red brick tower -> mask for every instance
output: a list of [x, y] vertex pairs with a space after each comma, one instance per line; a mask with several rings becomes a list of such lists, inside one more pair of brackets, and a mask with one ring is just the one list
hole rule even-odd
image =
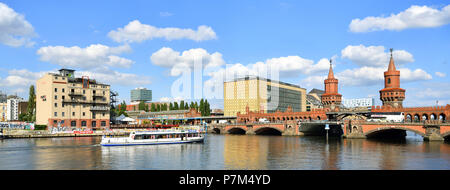
[[401, 88], [400, 87], [400, 71], [396, 70], [392, 54], [393, 49], [392, 48], [390, 49], [391, 55], [388, 69], [385, 73], [384, 71], [385, 84], [385, 88], [379, 91], [380, 93], [380, 99], [383, 103], [383, 106], [393, 107], [395, 108], [402, 107], [402, 103], [405, 97], [405, 90]]
[[325, 92], [321, 97], [324, 108], [330, 108], [328, 109], [335, 111], [333, 110], [339, 109], [340, 104], [341, 106], [341, 101], [342, 95], [338, 93], [338, 79], [334, 78], [334, 76], [331, 63], [332, 60], [330, 60], [330, 67], [328, 77], [324, 82], [325, 86]]

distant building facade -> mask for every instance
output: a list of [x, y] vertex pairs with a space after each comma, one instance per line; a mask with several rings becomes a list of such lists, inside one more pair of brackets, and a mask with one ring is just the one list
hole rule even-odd
[[5, 122], [3, 121], [7, 121], [7, 103], [5, 102], [0, 102], [0, 121]]
[[364, 98], [348, 99], [342, 98], [342, 105], [347, 108], [365, 107], [369, 107], [374, 106], [374, 98]]
[[22, 99], [23, 98], [17, 97], [12, 97], [7, 99], [7, 121], [18, 121], [19, 119], [19, 115], [22, 113], [26, 113], [27, 102]]
[[131, 90], [130, 94], [131, 102], [138, 102], [142, 101], [146, 102], [148, 101], [152, 101], [152, 91], [145, 88], [137, 88], [132, 90]]
[[75, 78], [74, 74], [74, 70], [66, 69], [60, 69], [58, 74], [48, 73], [36, 81], [36, 124], [41, 125], [47, 125], [49, 128], [54, 127], [66, 127], [92, 129], [109, 127], [110, 123], [110, 85], [98, 83], [94, 80], [87, 77]]
[[326, 93], [325, 92], [325, 91], [313, 88], [307, 95], [306, 111], [311, 111], [314, 109], [323, 108], [323, 106], [321, 100], [322, 94]]
[[300, 86], [258, 77], [250, 77], [248, 76], [243, 78], [239, 78], [232, 81], [224, 82], [224, 116], [236, 116], [238, 112], [245, 113], [247, 105], [251, 111], [262, 111], [265, 113], [272, 113], [277, 111], [285, 111], [290, 105], [294, 112], [306, 111], [306, 89], [300, 87]]

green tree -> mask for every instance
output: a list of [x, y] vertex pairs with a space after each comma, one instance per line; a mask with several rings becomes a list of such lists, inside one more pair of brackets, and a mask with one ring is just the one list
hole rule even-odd
[[211, 109], [210, 111], [210, 104], [209, 103], [205, 98], [204, 107], [204, 116], [209, 116], [210, 114]]
[[184, 104], [184, 100], [181, 100], [180, 105], [180, 110], [184, 110], [185, 109]]
[[205, 105], [203, 98], [200, 100], [199, 111], [201, 114], [201, 116], [204, 116], [204, 107], [205, 109], [204, 105]]
[[138, 110], [145, 110], [146, 105], [144, 101], [140, 101], [139, 105], [138, 106]]
[[21, 121], [29, 121], [28, 114], [26, 113], [21, 113], [20, 115], [19, 113], [18, 120]]
[[34, 122], [36, 119], [36, 104], [35, 100], [36, 98], [34, 85], [31, 85], [29, 89], [29, 96], [27, 110], [26, 117], [26, 121]]
[[152, 103], [151, 106], [151, 112], [156, 112], [156, 108], [154, 103]]
[[161, 105], [159, 104], [157, 104], [156, 108], [159, 113], [161, 110]]
[[197, 109], [199, 108], [197, 102], [194, 103], [194, 109], [195, 107], [196, 111], [200, 111]]
[[191, 101], [190, 105], [189, 106], [190, 109], [195, 108], [194, 102]]
[[118, 113], [117, 115], [119, 116], [123, 114], [124, 115], [128, 117], [128, 114], [126, 112], [126, 104], [124, 100], [119, 106]]
[[174, 102], [174, 110], [179, 110], [179, 107], [178, 102]]
[[172, 102], [170, 102], [169, 109], [170, 110], [174, 110], [174, 108]]

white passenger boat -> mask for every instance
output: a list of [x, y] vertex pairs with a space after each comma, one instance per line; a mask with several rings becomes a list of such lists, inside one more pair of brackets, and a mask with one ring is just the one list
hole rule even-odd
[[119, 146], [142, 145], [147, 145], [170, 144], [193, 143], [199, 142], [203, 142], [206, 134], [204, 129], [200, 127], [191, 127], [187, 128], [165, 129], [146, 131], [137, 131], [131, 132], [128, 137], [111, 137], [103, 136], [100, 144], [103, 146]]

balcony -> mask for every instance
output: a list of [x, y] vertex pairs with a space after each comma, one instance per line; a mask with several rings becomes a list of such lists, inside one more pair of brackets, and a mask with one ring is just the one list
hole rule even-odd
[[110, 109], [110, 107], [108, 106], [91, 106], [90, 109], [92, 111], [109, 111]]
[[93, 93], [93, 96], [96, 97], [103, 97], [106, 96], [102, 93]]
[[80, 96], [84, 95], [80, 92], [75, 92], [77, 91], [73, 92], [70, 91], [68, 94], [70, 96]]

